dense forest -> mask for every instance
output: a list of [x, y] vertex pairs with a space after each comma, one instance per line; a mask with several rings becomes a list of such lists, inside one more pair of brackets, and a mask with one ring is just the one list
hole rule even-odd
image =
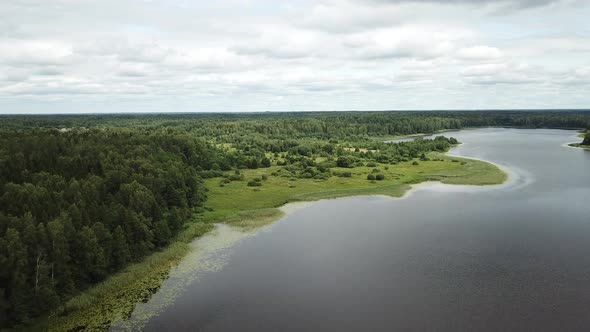
[[[373, 162], [393, 164], [418, 158], [425, 159], [429, 151], [445, 151], [458, 141], [441, 136], [431, 140], [424, 139], [394, 144], [382, 142], [388, 137], [470, 127], [491, 126], [574, 128], [590, 128], [590, 112], [386, 112], [227, 114], [0, 116], [0, 328], [22, 324], [55, 308], [74, 295], [124, 267], [169, 244], [188, 219], [202, 210], [208, 194], [202, 179], [224, 175], [227, 181], [239, 180], [239, 169], [279, 166], [290, 176], [320, 180], [341, 175], [334, 172], [330, 168], [369, 165]], [[590, 144], [587, 134], [584, 144]], [[235, 171], [232, 177], [226, 171]]]

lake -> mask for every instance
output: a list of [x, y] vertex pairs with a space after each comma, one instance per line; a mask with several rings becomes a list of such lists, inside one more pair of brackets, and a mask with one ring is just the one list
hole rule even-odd
[[516, 330], [543, 331], [588, 331], [590, 327], [590, 151], [566, 147], [565, 143], [579, 141], [574, 131], [537, 129], [533, 130], [489, 128], [446, 133], [465, 143], [452, 149], [450, 154], [490, 160], [510, 172], [510, 181], [500, 186], [478, 187], [423, 184], [401, 199], [378, 196], [355, 197], [321, 201], [300, 206], [279, 221], [255, 233], [242, 233], [221, 225], [213, 234], [195, 241], [195, 251], [187, 257], [149, 301], [138, 305], [130, 320], [116, 324], [113, 329], [141, 329], [149, 331], [300, 331], [304, 330], [325, 331], [493, 331]]

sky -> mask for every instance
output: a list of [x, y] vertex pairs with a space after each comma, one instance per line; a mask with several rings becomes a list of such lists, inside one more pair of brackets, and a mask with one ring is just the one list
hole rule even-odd
[[214, 1], [156, 0], [0, 0], [0, 113], [179, 112], [322, 111], [349, 110], [528, 109], [590, 108], [590, 0], [291, 0], [220, 0]]

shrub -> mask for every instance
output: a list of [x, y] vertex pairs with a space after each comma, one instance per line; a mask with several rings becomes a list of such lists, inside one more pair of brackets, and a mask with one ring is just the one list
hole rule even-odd
[[370, 162], [365, 166], [370, 167], [376, 167], [377, 165], [377, 164], [373, 162]]
[[375, 175], [371, 174], [370, 173], [367, 177], [367, 180], [374, 180], [376, 179]]
[[340, 167], [346, 168], [353, 167], [355, 161], [353, 158], [346, 156], [342, 156], [338, 158], [336, 162], [337, 166]]
[[268, 180], [268, 175], [264, 174], [261, 176], [263, 178], [261, 179], [265, 181]]
[[262, 159], [260, 163], [262, 167], [267, 167], [265, 168], [271, 167], [271, 162], [269, 158], [265, 157], [263, 158]]
[[262, 186], [262, 183], [254, 180], [252, 180], [247, 183], [247, 185], [250, 187], [255, 187]]
[[229, 178], [230, 181], [240, 181], [244, 179], [243, 176], [244, 175], [232, 174], [234, 175], [230, 175]]
[[200, 174], [202, 178], [211, 178], [220, 177], [224, 175], [221, 171], [211, 170], [207, 170], [205, 171], [201, 171]]
[[377, 174], [375, 177], [376, 180], [381, 181], [385, 179], [385, 176], [382, 174]]
[[352, 177], [352, 176], [351, 172], [344, 172], [339, 176], [348, 178]]
[[418, 165], [420, 164], [416, 161], [415, 161], [411, 164], [414, 165]]
[[325, 180], [329, 178], [329, 174], [323, 173], [319, 173], [314, 176], [314, 179]]

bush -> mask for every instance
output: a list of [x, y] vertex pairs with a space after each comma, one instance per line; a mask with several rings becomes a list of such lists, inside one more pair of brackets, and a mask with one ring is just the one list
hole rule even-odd
[[261, 176], [263, 181], [269, 180], [268, 179], [268, 175], [264, 174]]
[[208, 170], [206, 171], [202, 171], [198, 174], [200, 174], [202, 178], [211, 178], [220, 177], [224, 175], [221, 171], [212, 170]]
[[228, 179], [231, 181], [240, 181], [244, 179], [243, 176], [244, 175], [232, 174], [234, 175], [230, 175]]
[[416, 161], [415, 161], [411, 164], [414, 165], [418, 165], [420, 164]]
[[377, 164], [373, 162], [370, 162], [365, 166], [370, 167], [376, 167], [377, 165]]
[[346, 156], [342, 156], [337, 159], [336, 163], [338, 167], [349, 168], [354, 166], [355, 161], [353, 158]]
[[377, 174], [375, 177], [376, 180], [381, 181], [385, 179], [385, 176], [382, 174]]
[[271, 167], [271, 162], [269, 158], [265, 157], [263, 158], [262, 159], [260, 163], [262, 167], [267, 167], [265, 168]]
[[351, 172], [344, 172], [339, 176], [347, 178], [353, 177], [352, 176]]
[[247, 183], [247, 185], [250, 187], [255, 187], [262, 186], [262, 183], [258, 181], [252, 180]]
[[370, 173], [367, 177], [367, 180], [374, 180], [376, 179], [375, 175], [371, 174]]

